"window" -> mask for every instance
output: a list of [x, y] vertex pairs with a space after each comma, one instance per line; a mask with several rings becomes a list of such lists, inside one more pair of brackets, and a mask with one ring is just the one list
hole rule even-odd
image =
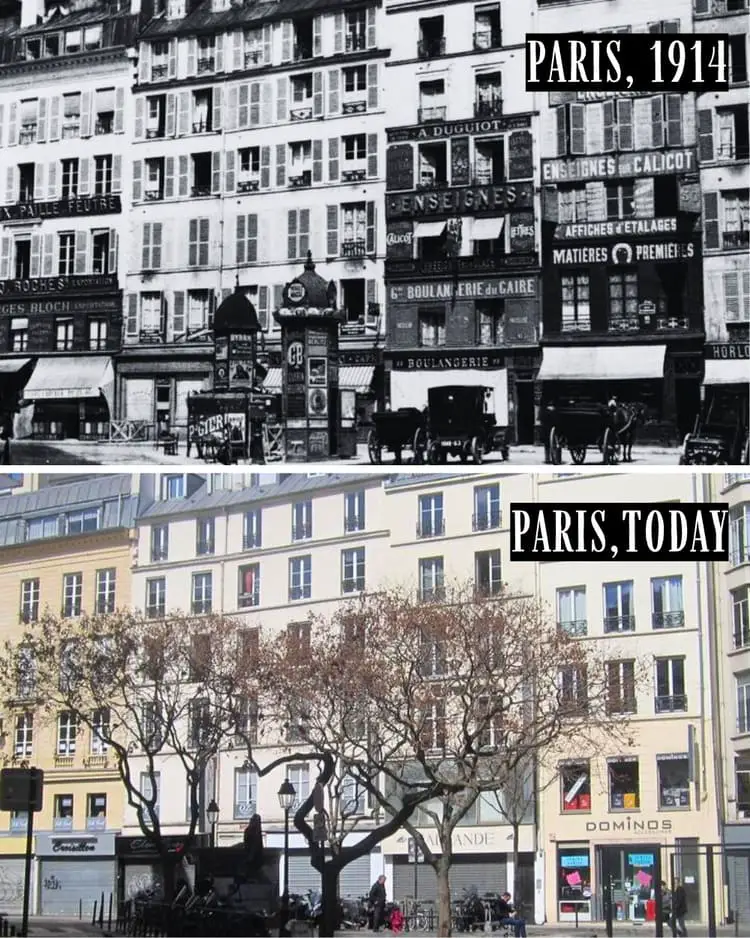
[[60, 756], [71, 756], [75, 754], [76, 750], [76, 740], [79, 726], [77, 715], [71, 711], [63, 711], [58, 715], [57, 742], [56, 753]]
[[750, 560], [750, 504], [746, 504], [730, 507], [729, 517], [730, 521], [730, 553], [729, 558], [731, 566], [737, 566]]
[[260, 564], [256, 563], [254, 564], [246, 565], [239, 568], [238, 607], [241, 608], [256, 607], [260, 605]]
[[63, 95], [62, 139], [78, 136], [80, 134], [81, 112], [81, 92], [76, 92]]
[[560, 685], [560, 704], [565, 716], [571, 717], [582, 716], [588, 712], [588, 695], [587, 672], [585, 667], [566, 667], [561, 670], [559, 675]]
[[88, 830], [106, 830], [107, 798], [106, 794], [100, 793], [87, 795], [87, 823], [86, 825]]
[[750, 753], [744, 752], [738, 754], [735, 759], [735, 773], [736, 799], [738, 814], [740, 818], [746, 818], [750, 817]]
[[488, 74], [481, 74], [476, 76], [475, 100], [475, 117], [501, 117], [503, 112], [502, 101], [502, 75], [498, 72]]
[[40, 581], [37, 577], [33, 579], [23, 580], [21, 584], [21, 607], [20, 612], [22, 622], [29, 623], [38, 621], [39, 614], [40, 594]]
[[746, 40], [744, 32], [729, 36], [729, 48], [728, 63], [729, 81], [730, 85], [743, 83], [748, 81], [747, 63]]
[[569, 587], [557, 589], [557, 605], [558, 627], [571, 635], [578, 636], [587, 635], [586, 591], [585, 587]]
[[15, 352], [24, 351], [28, 350], [29, 328], [29, 322], [27, 317], [13, 317], [10, 321], [10, 342], [11, 350]]
[[637, 273], [634, 269], [633, 270], [611, 271], [608, 276], [608, 294], [609, 332], [635, 332], [640, 328], [638, 313], [638, 284]]
[[197, 67], [198, 75], [207, 72], [213, 72], [215, 65], [215, 40], [214, 36], [202, 36], [198, 38], [197, 63]]
[[[207, 745], [210, 731], [210, 713], [209, 704], [206, 699], [192, 699], [188, 708], [189, 737], [188, 744], [190, 749], [198, 749]], [[197, 676], [193, 674], [193, 680], [199, 680]]]
[[74, 799], [72, 794], [59, 794], [54, 796], [54, 804], [53, 829], [57, 831], [70, 831], [73, 827], [73, 817]]
[[16, 279], [28, 279], [30, 275], [31, 251], [31, 243], [29, 237], [16, 237], [14, 240], [14, 275]]
[[503, 584], [501, 577], [501, 553], [499, 549], [475, 552], [475, 590], [479, 596], [496, 596], [501, 593]]
[[85, 50], [90, 51], [98, 48], [101, 46], [102, 38], [102, 24], [95, 24], [84, 29], [84, 46]]
[[425, 751], [445, 749], [446, 737], [446, 710], [445, 701], [440, 700], [423, 708], [418, 729], [419, 744]]
[[498, 346], [504, 344], [505, 308], [504, 300], [495, 300], [476, 304], [478, 336], [478, 343], [482, 346]]
[[98, 530], [100, 526], [100, 515], [98, 509], [88, 509], [69, 513], [66, 519], [66, 533], [70, 535], [93, 532]]
[[69, 351], [73, 350], [74, 342], [74, 323], [72, 318], [66, 317], [56, 317], [54, 322], [55, 334], [55, 349], [58, 351]]
[[634, 184], [633, 180], [607, 184], [605, 188], [607, 216], [607, 220], [616, 220], [635, 217]]
[[311, 576], [312, 562], [310, 554], [300, 557], [290, 558], [289, 563], [289, 600], [293, 601], [311, 598]]
[[607, 682], [607, 711], [610, 715], [615, 714], [633, 714], [637, 712], [637, 705], [635, 689], [635, 660], [616, 660], [607, 662], [606, 668]]
[[690, 808], [690, 802], [689, 759], [687, 754], [683, 753], [657, 755], [657, 767], [660, 809], [679, 808]]
[[27, 523], [27, 540], [51, 537], [55, 537], [59, 535], [60, 518], [57, 514], [40, 518], [31, 519]]
[[61, 276], [70, 276], [74, 273], [75, 265], [75, 232], [61, 232], [58, 236], [58, 274]]
[[289, 765], [287, 769], [287, 777], [296, 791], [295, 800], [291, 810], [293, 812], [297, 810], [310, 794], [310, 788], [309, 767], [306, 763], [299, 765]]
[[234, 777], [234, 810], [233, 817], [237, 820], [249, 820], [256, 812], [257, 805], [258, 779], [257, 773], [247, 768], [235, 768]]
[[102, 351], [108, 348], [108, 321], [105, 317], [97, 316], [93, 316], [88, 319], [89, 350]]
[[36, 663], [33, 651], [30, 647], [20, 647], [18, 655], [18, 696], [23, 699], [31, 698], [35, 694], [36, 688]]
[[146, 582], [146, 615], [151, 618], [162, 617], [166, 614], [166, 580], [162, 577], [149, 579]]
[[367, 222], [367, 206], [365, 202], [347, 203], [341, 205], [342, 218], [341, 241], [342, 239], [341, 252], [343, 256], [363, 256], [366, 252]]
[[165, 132], [166, 102], [166, 95], [157, 95], [147, 97], [146, 102], [146, 138], [159, 138], [164, 136]]
[[295, 541], [312, 538], [312, 503], [310, 499], [305, 501], [297, 502], [292, 505], [292, 540]]
[[[258, 740], [258, 733], [259, 711], [257, 699], [253, 697], [244, 697], [236, 702], [235, 711], [235, 722], [234, 731], [237, 742], [242, 746], [249, 744], [256, 744]], [[256, 636], [258, 630], [253, 630]], [[256, 661], [257, 659], [257, 645], [256, 647]]]
[[189, 253], [188, 266], [193, 267], [199, 266], [202, 267], [208, 266], [209, 262], [209, 233], [210, 223], [208, 218], [200, 218], [198, 219], [191, 219], [189, 223]]
[[17, 759], [20, 759], [31, 756], [33, 752], [33, 715], [29, 713], [25, 713], [16, 717], [15, 726], [14, 754]]
[[682, 711], [687, 711], [687, 698], [685, 692], [685, 659], [681, 657], [674, 657], [670, 658], [657, 658], [655, 662], [655, 713]]
[[79, 29], [65, 31], [65, 53], [67, 54], [80, 52], [81, 50], [82, 34], [80, 29]]
[[145, 160], [144, 171], [144, 200], [155, 201], [164, 199], [164, 186], [165, 182], [164, 171], [164, 157], [156, 157]]
[[155, 81], [163, 79], [168, 76], [169, 41], [158, 41], [151, 44], [152, 56], [151, 80]]
[[29, 202], [34, 201], [35, 179], [35, 163], [26, 163], [18, 165], [19, 175], [18, 173], [19, 183], [18, 201], [23, 202]]
[[748, 104], [716, 109], [716, 148], [715, 155], [716, 159], [738, 161], [747, 160], [750, 155], [750, 150], [748, 130]]
[[34, 142], [37, 136], [38, 118], [38, 99], [28, 99], [20, 101], [19, 114], [19, 143], [26, 144]]
[[116, 568], [101, 569], [96, 571], [96, 603], [95, 608], [97, 614], [106, 614], [115, 612], [116, 600]]
[[262, 31], [259, 29], [250, 29], [244, 31], [244, 65], [246, 69], [264, 63], [264, 56], [262, 40]]
[[427, 189], [448, 184], [448, 171], [447, 148], [445, 142], [418, 144], [418, 169], [417, 188]]
[[68, 617], [76, 617], [81, 615], [82, 591], [82, 573], [73, 573], [71, 574], [65, 574], [63, 578], [63, 616]]
[[168, 556], [169, 534], [169, 527], [166, 523], [162, 525], [155, 525], [151, 527], [150, 540], [150, 554], [151, 562], [157, 562], [166, 560]]
[[746, 249], [750, 243], [750, 193], [745, 189], [721, 193], [721, 208], [723, 219], [722, 247], [725, 249], [742, 248]]
[[351, 817], [364, 814], [367, 809], [367, 791], [356, 779], [349, 775], [345, 775], [341, 781], [341, 810], [344, 815]]
[[419, 100], [418, 123], [445, 120], [447, 111], [445, 100], [445, 79], [432, 80], [420, 81], [419, 86]]
[[192, 129], [193, 133], [199, 133], [210, 132], [212, 129], [212, 98], [213, 92], [211, 88], [206, 88], [192, 91]]
[[286, 640], [289, 647], [296, 656], [308, 656], [310, 652], [311, 642], [311, 624], [307, 621], [295, 622], [287, 624], [286, 633]]
[[444, 598], [444, 562], [442, 557], [423, 558], [419, 559], [419, 586], [421, 599], [427, 601]]
[[651, 582], [652, 594], [652, 625], [654, 629], [680, 627], [684, 626], [684, 617], [682, 587], [682, 576], [673, 576], [671, 577], [653, 578]]
[[443, 15], [438, 16], [427, 17], [419, 19], [420, 38], [418, 42], [418, 57], [423, 60], [445, 54], [444, 20]]
[[622, 581], [624, 582], [608, 583], [604, 584], [604, 634], [615, 632], [627, 632], [635, 630], [635, 622], [633, 598], [633, 581]]
[[366, 158], [366, 134], [347, 135], [342, 137], [343, 150], [345, 163], [363, 163]]
[[162, 262], [162, 223], [158, 222], [147, 223], [143, 223], [142, 236], [142, 252], [141, 261], [143, 270], [157, 270], [161, 268]]
[[558, 215], [560, 224], [569, 224], [587, 221], [587, 195], [585, 185], [561, 185], [558, 189]]
[[115, 88], [108, 88], [106, 89], [98, 89], [95, 94], [95, 100], [94, 104], [95, 112], [95, 134], [100, 135], [113, 133], [114, 127], [115, 101]]
[[363, 591], [365, 587], [365, 547], [358, 547], [341, 551], [342, 563], [342, 583], [341, 592], [344, 594]]
[[356, 66], [342, 69], [344, 94], [348, 94], [362, 92], [366, 91], [366, 66]]
[[432, 309], [418, 309], [419, 336], [419, 345], [422, 347], [437, 347], [445, 345], [445, 312], [444, 308], [436, 308]]
[[106, 754], [108, 747], [106, 740], [110, 732], [110, 712], [108, 708], [99, 708], [92, 713], [92, 729], [90, 741], [90, 751], [92, 755], [102, 755]]
[[733, 644], [735, 648], [743, 648], [750, 645], [750, 587], [746, 585], [731, 592], [733, 632]]
[[418, 501], [418, 513], [417, 536], [421, 538], [445, 535], [445, 522], [443, 508], [443, 493], [434, 493], [436, 494], [420, 495]]
[[639, 792], [639, 767], [638, 758], [633, 756], [608, 759], [610, 806], [611, 811], [639, 809], [640, 805]]
[[736, 678], [737, 692], [737, 708], [738, 730], [741, 734], [750, 732], [750, 672], [746, 673], [738, 674]]
[[141, 335], [145, 337], [154, 336], [161, 336], [163, 333], [163, 310], [164, 310], [161, 293], [157, 292], [140, 293], [141, 315]]
[[215, 549], [215, 518], [204, 518], [196, 520], [196, 555], [200, 556], [213, 554]]
[[179, 499], [185, 497], [186, 492], [185, 485], [185, 476], [182, 474], [166, 475], [161, 478], [161, 496], [162, 500]]
[[246, 550], [258, 548], [262, 546], [262, 510], [258, 508], [246, 512], [244, 516], [243, 525], [243, 549]]
[[140, 775], [140, 793], [143, 800], [152, 805], [152, 810], [157, 819], [159, 816], [160, 772], [155, 772], [151, 773], [143, 772]]
[[212, 612], [212, 574], [209, 572], [202, 572], [192, 574], [192, 591], [191, 610], [193, 614], [206, 614]]
[[260, 177], [260, 147], [247, 147], [238, 150], [238, 189], [240, 192], [253, 190], [258, 188]]
[[474, 487], [474, 511], [472, 529], [476, 531], [482, 531], [498, 529], [501, 525], [500, 485], [496, 483], [486, 485], [482, 485]]
[[587, 812], [591, 810], [591, 787], [590, 764], [588, 760], [564, 762], [559, 768], [561, 783], [562, 807], [563, 813], [578, 811], [583, 811]]
[[344, 527], [345, 533], [353, 533], [365, 530], [365, 490], [357, 491], [344, 494]]

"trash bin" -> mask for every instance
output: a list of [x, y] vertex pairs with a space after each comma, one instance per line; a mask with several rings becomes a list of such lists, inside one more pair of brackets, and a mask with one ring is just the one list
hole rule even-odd
[[656, 901], [652, 899], [648, 899], [645, 904], [645, 920], [648, 922], [654, 922], [656, 917]]

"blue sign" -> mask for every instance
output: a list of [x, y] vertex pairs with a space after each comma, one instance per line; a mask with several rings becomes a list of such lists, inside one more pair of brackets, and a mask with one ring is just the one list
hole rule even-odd
[[628, 854], [628, 861], [631, 866], [646, 867], [650, 867], [654, 865], [654, 854]]
[[560, 858], [560, 861], [562, 868], [574, 868], [589, 867], [589, 855], [573, 855], [571, 856], [564, 856]]

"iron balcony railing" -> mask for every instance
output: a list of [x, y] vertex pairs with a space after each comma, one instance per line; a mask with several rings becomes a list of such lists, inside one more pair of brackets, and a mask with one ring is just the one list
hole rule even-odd
[[684, 694], [677, 695], [657, 695], [654, 699], [656, 713], [675, 712], [687, 711], [687, 696]]
[[605, 634], [616, 632], [631, 632], [635, 630], [635, 616], [626, 615], [628, 616], [608, 616], [604, 618], [604, 630]]
[[418, 42], [418, 59], [427, 59], [437, 57], [445, 54], [445, 37], [423, 39]]
[[661, 612], [652, 614], [652, 627], [655, 629], [663, 629], [684, 627], [685, 622], [685, 616], [684, 611], [675, 611], [671, 612]]

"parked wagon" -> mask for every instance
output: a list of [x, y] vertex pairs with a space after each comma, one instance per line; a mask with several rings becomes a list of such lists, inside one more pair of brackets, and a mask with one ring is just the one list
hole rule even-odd
[[401, 463], [404, 450], [412, 449], [414, 464], [424, 463], [427, 446], [426, 417], [424, 412], [416, 408], [401, 408], [395, 411], [377, 412], [373, 414], [374, 427], [370, 431], [367, 442], [369, 459], [372, 464], [381, 464], [383, 450], [392, 452], [396, 463]]
[[573, 463], [579, 465], [585, 463], [588, 447], [596, 447], [601, 454], [603, 465], [613, 465], [618, 462], [621, 450], [621, 444], [614, 425], [614, 416], [606, 406], [594, 403], [573, 403], [560, 407], [550, 405], [544, 412], [543, 429], [547, 462], [558, 466], [561, 462], [563, 449], [568, 448]]
[[481, 464], [485, 455], [494, 451], [500, 452], [506, 462], [510, 456], [506, 428], [497, 426], [493, 403], [494, 392], [492, 388], [473, 386], [447, 386], [428, 389], [428, 460], [432, 463], [444, 463], [449, 455], [458, 456], [464, 463], [471, 457], [476, 464]]
[[738, 393], [733, 389], [720, 386], [708, 386], [705, 404], [695, 421], [694, 431], [685, 437], [680, 461], [681, 465], [725, 465], [748, 464], [750, 460], [748, 428], [748, 400], [747, 389]]

